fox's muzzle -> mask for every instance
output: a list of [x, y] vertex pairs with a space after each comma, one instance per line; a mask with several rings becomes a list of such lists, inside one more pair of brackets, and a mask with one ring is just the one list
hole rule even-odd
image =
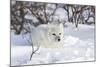
[[60, 37], [58, 36], [57, 35], [56, 39], [58, 42], [61, 41]]

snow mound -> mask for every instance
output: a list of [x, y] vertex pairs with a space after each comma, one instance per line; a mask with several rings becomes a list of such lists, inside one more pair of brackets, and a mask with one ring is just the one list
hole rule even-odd
[[[95, 60], [95, 43], [94, 36], [95, 38], [94, 33], [94, 26], [84, 25], [80, 25], [79, 23], [79, 29], [77, 30], [75, 30], [73, 26], [70, 25], [70, 27], [66, 27], [65, 29], [64, 38], [64, 42], [63, 46], [65, 47], [61, 48], [54, 48], [56, 49], [46, 48], [40, 47], [39, 51], [35, 53], [32, 57], [32, 60], [30, 60], [30, 56], [32, 52], [32, 47], [28, 45], [28, 44], [27, 40], [23, 39], [22, 36], [23, 35], [13, 35], [15, 34], [11, 33], [11, 64], [12, 66], [19, 65], [24, 65], [39, 64], [57, 63], [72, 62], [87, 61], [91, 61]], [[27, 39], [28, 37], [28, 35], [24, 35], [26, 36]]]

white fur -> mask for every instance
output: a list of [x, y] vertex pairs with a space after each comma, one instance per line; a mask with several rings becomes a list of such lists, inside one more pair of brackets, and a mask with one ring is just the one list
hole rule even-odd
[[[61, 24], [41, 24], [41, 25], [37, 27], [32, 29], [31, 32], [32, 30], [31, 34], [32, 42], [33, 42], [33, 46], [38, 46], [48, 48], [60, 48], [64, 45], [62, 44], [63, 38], [63, 33], [64, 35], [63, 30], [63, 24], [59, 23]], [[60, 39], [60, 41], [57, 40]], [[53, 35], [54, 34], [56, 35]]]

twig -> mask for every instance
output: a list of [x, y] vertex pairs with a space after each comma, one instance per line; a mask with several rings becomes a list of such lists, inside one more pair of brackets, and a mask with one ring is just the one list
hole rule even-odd
[[30, 61], [32, 58], [33, 54], [37, 52], [39, 50], [40, 46], [41, 45], [38, 45], [36, 50], [35, 51], [33, 46], [32, 49], [32, 53], [30, 57]]

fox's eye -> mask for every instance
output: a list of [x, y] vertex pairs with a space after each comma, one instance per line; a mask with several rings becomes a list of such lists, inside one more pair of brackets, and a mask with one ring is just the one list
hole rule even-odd
[[56, 34], [55, 33], [51, 34], [55, 36]]
[[61, 35], [61, 33], [58, 34]]

